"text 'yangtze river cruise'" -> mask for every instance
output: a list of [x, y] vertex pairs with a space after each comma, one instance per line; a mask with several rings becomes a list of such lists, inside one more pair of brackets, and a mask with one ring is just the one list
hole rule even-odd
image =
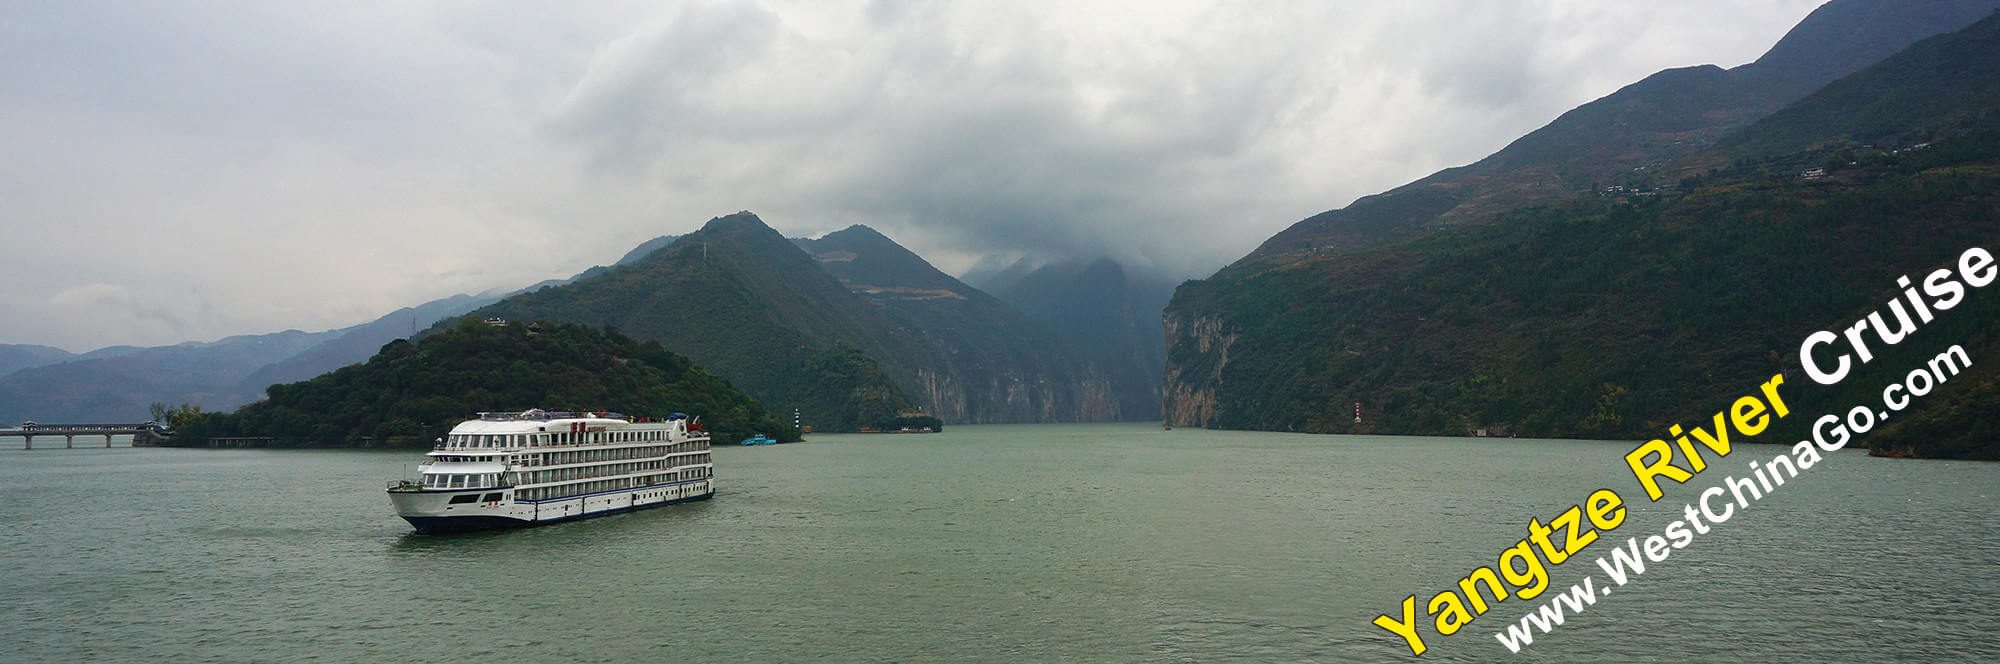
[[420, 464], [420, 479], [392, 482], [387, 491], [397, 512], [421, 533], [430, 533], [528, 526], [708, 498], [714, 494], [709, 435], [679, 412], [659, 420], [608, 413], [549, 412], [536, 409], [517, 413], [480, 413], [480, 418], [459, 423]]

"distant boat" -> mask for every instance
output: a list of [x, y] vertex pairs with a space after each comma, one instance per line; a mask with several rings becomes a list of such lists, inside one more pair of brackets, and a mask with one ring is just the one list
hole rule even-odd
[[754, 445], [771, 445], [779, 442], [774, 439], [770, 438], [763, 434], [757, 434], [741, 441], [741, 445], [749, 446]]

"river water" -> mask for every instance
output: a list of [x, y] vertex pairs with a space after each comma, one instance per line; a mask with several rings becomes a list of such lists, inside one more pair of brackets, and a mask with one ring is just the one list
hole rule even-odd
[[[526, 530], [457, 537], [417, 537], [388, 509], [382, 482], [409, 473], [415, 452], [17, 448], [0, 453], [0, 661], [1219, 661], [1409, 661], [1403, 641], [1369, 623], [1413, 593], [1423, 602], [1522, 537], [1530, 516], [1551, 517], [1603, 486], [1644, 499], [1620, 460], [1629, 443], [1168, 431], [1145, 425], [958, 426], [933, 436], [817, 436], [809, 443], [715, 451], [720, 492], [716, 500]], [[1449, 638], [1425, 629], [1430, 661], [2000, 661], [2000, 464], [1876, 459], [1844, 451], [1804, 473], [1514, 656], [1492, 635], [1585, 575], [1603, 576], [1591, 561], [1632, 537], [1658, 533], [1706, 483], [1672, 486], [1661, 504], [1635, 507], [1625, 524], [1554, 573], [1553, 588], [1535, 602], [1509, 599]], [[1749, 445], [1705, 475], [1733, 472], [1782, 448]]]

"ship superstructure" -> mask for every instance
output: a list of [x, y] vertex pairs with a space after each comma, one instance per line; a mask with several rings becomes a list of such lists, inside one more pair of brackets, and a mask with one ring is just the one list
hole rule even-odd
[[528, 526], [708, 498], [715, 492], [709, 436], [679, 412], [657, 420], [603, 412], [556, 412], [537, 409], [514, 413], [483, 413], [454, 427], [419, 466], [419, 478], [391, 483], [387, 492], [398, 514], [424, 533]]

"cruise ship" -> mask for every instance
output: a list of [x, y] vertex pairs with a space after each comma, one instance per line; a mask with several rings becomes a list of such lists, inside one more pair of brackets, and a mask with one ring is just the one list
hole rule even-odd
[[529, 526], [709, 498], [714, 492], [710, 438], [684, 415], [677, 413], [662, 419], [635, 418], [613, 413], [550, 412], [537, 409], [514, 413], [480, 413], [478, 418], [460, 423], [419, 463], [419, 479], [391, 482], [387, 492], [396, 512], [421, 534]]

